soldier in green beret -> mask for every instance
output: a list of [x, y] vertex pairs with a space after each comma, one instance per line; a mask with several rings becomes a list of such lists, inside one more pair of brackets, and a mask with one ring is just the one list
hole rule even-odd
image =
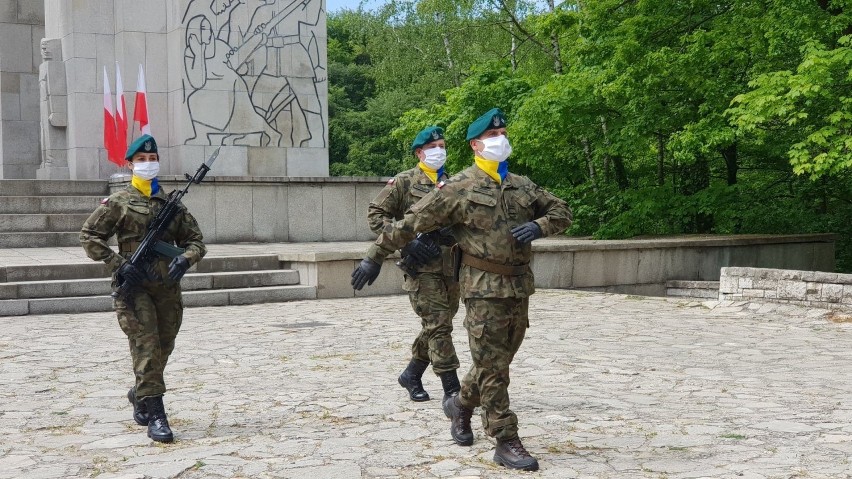
[[[183, 306], [181, 295], [180, 280], [189, 268], [201, 260], [206, 253], [201, 231], [194, 217], [183, 207], [172, 222], [162, 240], [185, 249], [184, 253], [171, 259], [163, 257], [156, 263], [153, 276], [139, 269], [127, 261], [135, 250], [146, 233], [148, 225], [167, 200], [167, 195], [158, 184], [159, 158], [156, 141], [149, 135], [143, 135], [130, 145], [125, 157], [132, 172], [131, 181], [127, 188], [106, 197], [83, 225], [80, 237], [81, 245], [91, 259], [105, 262], [113, 273], [113, 286], [117, 274], [132, 287], [131, 301], [113, 300], [119, 325], [128, 338], [136, 384], [128, 392], [127, 397], [133, 408], [133, 419], [140, 425], [147, 426], [148, 437], [158, 442], [172, 442], [173, 437], [164, 408], [163, 395], [166, 391], [163, 374], [182, 322]], [[112, 236], [117, 237], [119, 251], [115, 252], [107, 243]]]
[[385, 257], [414, 238], [418, 232], [427, 232], [450, 224], [463, 254], [461, 258], [460, 285], [466, 308], [465, 326], [468, 334], [473, 364], [462, 382], [460, 394], [448, 397], [443, 403], [444, 412], [451, 420], [450, 434], [458, 445], [472, 445], [474, 436], [469, 422], [477, 405], [482, 408], [482, 423], [486, 433], [496, 439], [495, 462], [511, 468], [537, 471], [539, 462], [527, 452], [519, 437], [517, 416], [510, 408], [508, 390], [510, 365], [524, 338], [529, 322], [528, 316], [529, 296], [534, 293], [534, 279], [530, 267], [531, 243], [534, 239], [562, 232], [572, 223], [572, 213], [565, 202], [542, 189], [527, 178], [509, 172], [507, 160], [512, 151], [507, 135], [505, 115], [495, 107], [476, 120], [468, 127], [467, 138], [474, 155], [475, 164], [449, 179], [438, 183], [433, 191], [409, 209], [401, 220], [386, 224], [380, 236], [352, 275], [353, 288], [359, 289], [376, 279]]
[[[412, 401], [428, 401], [430, 397], [423, 387], [421, 377], [431, 362], [433, 372], [441, 378], [445, 398], [461, 390], [457, 374], [459, 363], [452, 340], [452, 321], [459, 307], [459, 286], [453, 277], [451, 247], [456, 241], [448, 234], [435, 234], [433, 245], [440, 244], [440, 248], [430, 250], [424, 237], [416, 238], [403, 248], [404, 261], [418, 265], [404, 275], [404, 290], [408, 291], [410, 302], [415, 312], [421, 319], [421, 330], [412, 345], [410, 363], [397, 380], [406, 389]], [[431, 126], [420, 131], [411, 145], [411, 150], [419, 161], [415, 167], [400, 173], [388, 181], [386, 186], [369, 205], [368, 220], [371, 230], [380, 235], [386, 224], [399, 220], [410, 207], [429, 193], [439, 181], [448, 179], [443, 167], [446, 160], [446, 147], [442, 128]]]

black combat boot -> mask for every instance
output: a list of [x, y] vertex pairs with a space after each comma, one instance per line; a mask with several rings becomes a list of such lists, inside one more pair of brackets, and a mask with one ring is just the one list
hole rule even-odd
[[469, 446], [473, 444], [473, 433], [471, 427], [471, 418], [474, 410], [466, 408], [460, 403], [458, 393], [449, 397], [442, 405], [446, 416], [451, 419], [451, 434], [453, 439], [458, 445]]
[[518, 437], [507, 440], [497, 440], [497, 444], [493, 460], [497, 463], [508, 468], [530, 471], [535, 471], [539, 469], [538, 461], [528, 453]]
[[424, 390], [421, 379], [424, 372], [427, 368], [429, 364], [428, 362], [412, 359], [407, 367], [399, 377], [398, 381], [401, 386], [408, 390], [410, 399], [417, 402], [428, 401], [430, 398], [428, 393]]
[[442, 403], [447, 401], [450, 397], [459, 393], [460, 389], [460, 385], [459, 380], [457, 374], [455, 370], [446, 372], [440, 374], [440, 377], [444, 391], [444, 395]]
[[128, 392], [127, 396], [128, 400], [133, 406], [133, 418], [136, 423], [142, 426], [147, 426], [150, 418], [147, 406], [144, 401], [138, 401], [136, 398], [136, 389], [134, 385]]
[[148, 423], [148, 437], [157, 442], [169, 443], [173, 441], [174, 437], [169, 425], [165, 411], [162, 396], [151, 396], [144, 398], [147, 407], [150, 415], [150, 419]]

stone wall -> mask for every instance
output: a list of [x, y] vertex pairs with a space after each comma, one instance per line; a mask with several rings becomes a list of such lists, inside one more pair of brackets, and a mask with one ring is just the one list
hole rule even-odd
[[734, 301], [760, 301], [786, 303], [812, 307], [852, 310], [852, 275], [809, 271], [756, 268], [727, 267], [721, 269], [719, 300]]
[[[386, 184], [387, 178], [363, 177], [286, 178], [278, 177], [208, 177], [201, 184], [192, 186], [183, 201], [198, 221], [207, 243], [262, 242], [316, 242], [374, 240], [376, 236], [368, 229], [366, 216], [369, 203]], [[165, 176], [158, 178], [165, 192], [185, 187], [187, 180], [174, 176]], [[129, 176], [110, 180], [110, 190], [114, 191], [127, 185]]]
[[45, 5], [39, 0], [0, 0], [0, 179], [16, 179], [35, 178], [40, 162], [39, 135], [39, 92], [38, 69], [41, 62], [40, 41], [44, 35]]

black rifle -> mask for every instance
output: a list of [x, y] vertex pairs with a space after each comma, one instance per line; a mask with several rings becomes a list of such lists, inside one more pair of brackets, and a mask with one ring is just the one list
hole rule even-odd
[[[450, 246], [456, 242], [452, 235], [452, 231], [448, 226], [439, 230], [435, 230], [428, 233], [418, 233], [415, 237], [426, 245], [430, 255], [429, 261], [441, 256], [441, 245]], [[408, 245], [400, 250], [402, 259], [395, 263], [404, 273], [413, 278], [418, 275], [418, 269], [423, 266], [416, 258], [407, 251]]]
[[[168, 195], [168, 199], [164, 206], [160, 209], [149, 225], [146, 233], [136, 250], [128, 261], [132, 265], [146, 274], [149, 279], [159, 279], [154, 269], [158, 255], [173, 258], [183, 253], [184, 249], [165, 242], [161, 239], [176, 215], [180, 210], [180, 202], [192, 184], [200, 184], [220, 152], [218, 147], [204, 164], [200, 166], [194, 176], [184, 175], [188, 182], [182, 190], [174, 190]], [[112, 293], [112, 297], [128, 302], [132, 288], [123, 278], [116, 275], [116, 290]]]

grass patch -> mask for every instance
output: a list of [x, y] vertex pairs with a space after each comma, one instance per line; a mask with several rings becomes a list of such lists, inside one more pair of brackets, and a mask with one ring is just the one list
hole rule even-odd
[[724, 434], [719, 437], [723, 438], [728, 439], [742, 440], [747, 438], [747, 436], [739, 434], [731, 433], [727, 434]]

